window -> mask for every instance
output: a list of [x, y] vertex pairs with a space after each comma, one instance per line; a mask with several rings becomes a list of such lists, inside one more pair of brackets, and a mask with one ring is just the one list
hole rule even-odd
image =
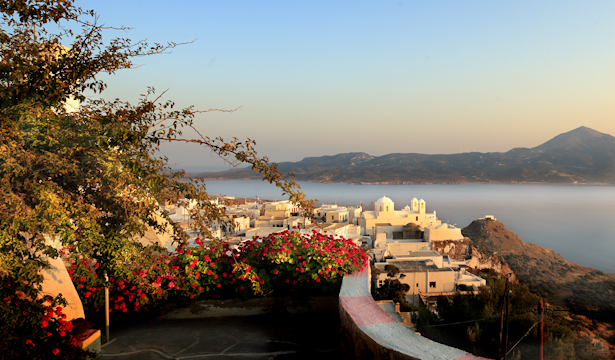
[[429, 284], [429, 288], [436, 288], [436, 282], [430, 282]]

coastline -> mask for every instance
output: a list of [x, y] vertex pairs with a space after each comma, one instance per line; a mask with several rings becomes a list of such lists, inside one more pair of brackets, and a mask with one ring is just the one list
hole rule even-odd
[[[572, 183], [550, 182], [502, 182], [490, 181], [486, 182], [472, 181], [448, 182], [422, 182], [400, 181], [374, 182], [342, 182], [320, 181], [295, 179], [294, 181], [299, 181], [303, 182], [327, 184], [363, 185], [452, 185], [475, 184], [479, 184], [483, 185], [492, 184], [521, 185], [538, 185], [561, 186], [615, 186], [615, 183], [602, 183], [598, 182], [594, 183]], [[248, 177], [240, 178], [218, 177], [207, 177], [203, 178], [187, 176], [181, 179], [201, 179], [205, 181], [238, 180], [260, 180], [260, 178], [252, 178]]]

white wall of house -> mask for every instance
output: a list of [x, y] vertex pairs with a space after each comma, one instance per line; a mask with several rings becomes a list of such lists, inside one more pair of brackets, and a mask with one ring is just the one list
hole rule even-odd
[[452, 240], [456, 241], [465, 239], [461, 232], [461, 229], [454, 226], [450, 224], [441, 224], [436, 226], [426, 227], [424, 230], [424, 239], [429, 242], [434, 241], [439, 241]]

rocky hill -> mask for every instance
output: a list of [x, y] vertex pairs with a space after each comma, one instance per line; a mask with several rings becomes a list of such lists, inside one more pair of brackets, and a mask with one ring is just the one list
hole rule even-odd
[[[364, 153], [347, 153], [331, 156], [309, 157], [297, 162], [284, 162], [277, 164], [281, 173], [294, 173], [297, 180], [331, 183], [374, 184], [415, 184], [485, 182], [522, 183], [576, 183], [615, 184], [615, 137], [585, 127], [581, 127], [566, 133], [561, 134], [546, 142], [533, 148], [516, 148], [504, 153], [481, 153], [477, 152], [445, 155], [432, 155], [409, 153], [390, 154], [377, 157]], [[208, 179], [256, 179], [260, 176], [249, 169], [233, 169], [228, 171], [212, 173], [192, 173], [187, 176], [196, 176]]]
[[607, 274], [595, 269], [581, 266], [570, 262], [552, 250], [533, 244], [526, 243], [514, 233], [510, 231], [501, 223], [495, 220], [474, 220], [470, 225], [462, 230], [462, 234], [470, 239], [477, 250], [488, 256], [495, 255], [503, 257], [515, 274], [519, 282], [527, 284], [532, 290], [543, 295], [555, 303], [569, 307], [579, 313], [613, 323], [615, 319], [615, 274]]

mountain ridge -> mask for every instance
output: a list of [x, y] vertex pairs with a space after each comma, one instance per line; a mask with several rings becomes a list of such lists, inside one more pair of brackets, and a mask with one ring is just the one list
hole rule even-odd
[[[379, 156], [373, 156], [364, 152], [355, 152], [317, 157], [307, 157], [297, 162], [278, 162], [278, 170], [282, 173], [294, 173], [296, 180], [331, 183], [370, 184], [454, 184], [473, 182], [494, 183], [552, 183], [575, 184], [615, 184], [615, 137], [582, 126], [568, 132], [558, 135], [542, 144], [532, 148], [517, 147], [505, 152], [441, 154], [395, 153]], [[259, 179], [259, 174], [247, 169], [233, 169], [221, 172], [191, 173], [186, 177], [199, 177], [207, 179]]]

